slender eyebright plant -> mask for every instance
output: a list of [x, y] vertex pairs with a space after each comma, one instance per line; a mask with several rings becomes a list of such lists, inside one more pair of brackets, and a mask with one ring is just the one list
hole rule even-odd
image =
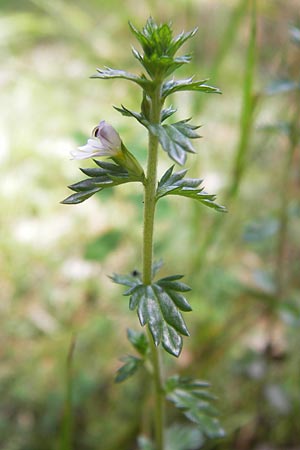
[[[166, 424], [165, 411], [165, 400], [172, 402], [200, 431], [202, 440], [221, 437], [224, 433], [216, 417], [217, 413], [211, 403], [214, 398], [208, 390], [209, 383], [175, 375], [164, 379], [161, 364], [160, 344], [165, 351], [177, 357], [181, 354], [184, 336], [190, 335], [181, 312], [192, 311], [184, 294], [191, 289], [182, 281], [183, 276], [175, 274], [162, 278], [156, 278], [162, 263], [153, 262], [154, 221], [156, 204], [165, 196], [174, 195], [191, 198], [206, 206], [222, 213], [227, 210], [215, 202], [215, 196], [205, 192], [201, 180], [186, 177], [187, 170], [174, 171], [175, 163], [167, 170], [158, 182], [157, 177], [159, 145], [176, 164], [184, 165], [188, 153], [195, 153], [191, 140], [200, 137], [196, 131], [199, 127], [191, 124], [189, 118], [175, 122], [168, 120], [177, 111], [171, 107], [164, 107], [165, 100], [172, 94], [182, 91], [191, 91], [203, 93], [220, 93], [219, 89], [206, 84], [206, 80], [194, 81], [193, 77], [179, 80], [169, 77], [181, 66], [190, 62], [191, 57], [188, 53], [177, 57], [178, 51], [186, 41], [194, 36], [197, 30], [173, 36], [171, 24], [158, 24], [150, 17], [141, 31], [137, 29], [130, 23], [130, 28], [142, 48], [142, 53], [133, 47], [133, 54], [142, 67], [142, 73], [138, 75], [110, 68], [99, 69], [91, 78], [100, 79], [120, 78], [135, 83], [141, 91], [141, 108], [139, 113], [122, 106], [114, 108], [124, 116], [134, 119], [148, 131], [148, 160], [145, 172], [140, 163], [126, 147], [116, 130], [103, 120], [94, 129], [91, 136], [85, 145], [72, 152], [72, 158], [77, 159], [93, 158], [95, 167], [80, 170], [88, 177], [68, 187], [75, 193], [64, 200], [63, 204], [75, 204], [83, 202], [96, 193], [108, 188], [126, 183], [134, 182], [139, 183], [144, 190], [144, 216], [142, 258], [142, 273], [135, 271], [126, 276], [114, 274], [111, 278], [116, 283], [126, 286], [125, 296], [129, 296], [129, 310], [136, 310], [141, 326], [146, 329], [146, 334], [141, 331], [128, 330], [128, 338], [136, 352], [136, 356], [125, 356], [123, 365], [117, 372], [116, 381], [121, 382], [133, 375], [142, 366], [144, 365], [153, 381], [155, 397], [153, 416], [154, 438], [153, 444], [150, 438], [140, 438], [139, 445], [141, 449], [165, 450], [167, 445], [165, 435]], [[104, 156], [111, 160], [98, 160]]]

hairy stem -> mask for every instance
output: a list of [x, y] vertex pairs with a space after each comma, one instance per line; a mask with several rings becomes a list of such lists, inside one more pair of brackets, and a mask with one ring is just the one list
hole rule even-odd
[[[152, 280], [153, 252], [153, 240], [154, 224], [155, 206], [156, 202], [155, 198], [157, 178], [158, 138], [149, 132], [149, 148], [146, 180], [144, 184], [145, 188], [144, 201], [144, 224], [143, 247], [143, 283], [147, 285], [151, 284]], [[153, 371], [153, 380], [155, 392], [155, 409], [154, 413], [155, 421], [155, 432], [156, 450], [164, 450], [164, 398], [162, 384], [161, 364], [158, 350], [154, 343], [151, 333], [148, 328], [148, 336], [151, 352], [151, 360]], [[160, 123], [161, 107], [161, 84], [158, 84], [152, 95], [151, 100], [150, 123], [155, 124]]]

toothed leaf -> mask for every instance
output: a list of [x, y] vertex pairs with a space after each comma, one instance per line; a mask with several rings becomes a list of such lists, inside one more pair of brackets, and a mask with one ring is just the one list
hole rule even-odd
[[199, 380], [195, 380], [175, 375], [167, 380], [165, 384], [165, 389], [167, 397], [178, 409], [182, 410], [183, 414], [191, 421], [196, 424], [199, 429], [207, 439], [212, 439], [224, 437], [225, 433], [218, 419], [217, 420], [218, 412], [212, 403], [216, 398], [207, 391], [209, 384]]
[[69, 186], [70, 189], [76, 192], [61, 202], [64, 204], [77, 204], [86, 200], [96, 193], [106, 188], [117, 186], [121, 184], [132, 182], [143, 182], [143, 175], [139, 176], [128, 172], [122, 165], [111, 163], [104, 161], [100, 161], [93, 159], [94, 163], [98, 166], [97, 168], [79, 169], [90, 178], [85, 179]]
[[116, 383], [120, 383], [126, 380], [130, 377], [135, 374], [137, 370], [141, 367], [143, 361], [141, 359], [131, 355], [127, 355], [129, 356], [126, 356], [121, 359], [124, 363], [124, 365], [119, 368], [116, 375], [115, 380]]
[[147, 79], [145, 76], [138, 76], [134, 74], [121, 70], [114, 69], [107, 67], [103, 68], [105, 69], [97, 69], [97, 73], [91, 76], [90, 78], [95, 79], [110, 79], [119, 78], [128, 80], [134, 82], [139, 85], [144, 89], [146, 90], [150, 89], [152, 85], [152, 81]]
[[157, 136], [162, 147], [164, 151], [168, 153], [171, 159], [181, 165], [185, 164], [186, 158], [186, 153], [196, 153], [189, 139], [193, 139], [201, 137], [194, 131], [200, 127], [194, 126], [188, 123], [189, 119], [178, 122], [171, 124], [157, 125], [149, 124], [147, 125], [149, 129], [153, 134]]
[[127, 335], [128, 339], [135, 349], [143, 356], [145, 356], [148, 350], [149, 346], [148, 341], [146, 335], [142, 332], [138, 332], [132, 329], [128, 329], [127, 331]]
[[213, 87], [206, 84], [207, 79], [202, 80], [193, 82], [193, 78], [189, 78], [182, 80], [175, 81], [177, 80], [170, 80], [163, 83], [162, 90], [162, 97], [165, 98], [171, 94], [180, 91], [194, 91], [208, 93], [216, 93], [220, 94], [222, 92], [217, 88]]
[[156, 347], [161, 343], [166, 351], [175, 356], [179, 356], [182, 348], [182, 335], [188, 336], [189, 333], [180, 311], [190, 311], [191, 308], [187, 301], [181, 293], [190, 290], [187, 285], [179, 281], [183, 275], [175, 275], [163, 278], [149, 285], [142, 284], [141, 280], [130, 277], [122, 277], [115, 274], [112, 278], [115, 282], [129, 287], [124, 295], [129, 297], [129, 305], [130, 309], [137, 309], [137, 313], [142, 326], [148, 325]]
[[157, 200], [168, 195], [177, 195], [186, 197], [191, 198], [200, 202], [203, 204], [220, 212], [227, 212], [226, 208], [222, 206], [215, 202], [216, 197], [215, 195], [206, 193], [201, 185], [203, 180], [199, 179], [185, 178], [184, 177], [187, 171], [185, 170], [173, 173], [174, 166], [171, 166], [165, 173], [159, 182], [156, 193], [156, 198]]

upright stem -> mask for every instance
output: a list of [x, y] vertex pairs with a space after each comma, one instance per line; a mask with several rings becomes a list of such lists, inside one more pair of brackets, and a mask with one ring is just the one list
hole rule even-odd
[[[158, 142], [158, 138], [149, 131], [149, 148], [147, 170], [147, 174], [145, 183], [144, 206], [144, 223], [143, 246], [143, 282], [146, 286], [152, 283], [153, 251], [153, 243], [154, 221], [155, 207], [156, 201], [155, 199], [157, 176]], [[164, 398], [162, 386], [162, 378], [160, 358], [158, 350], [148, 329], [148, 336], [151, 352], [151, 359], [153, 371], [153, 378], [155, 393], [155, 439], [156, 443], [155, 450], [164, 450]], [[161, 85], [159, 82], [153, 93], [151, 99], [150, 123], [159, 125], [161, 112]]]

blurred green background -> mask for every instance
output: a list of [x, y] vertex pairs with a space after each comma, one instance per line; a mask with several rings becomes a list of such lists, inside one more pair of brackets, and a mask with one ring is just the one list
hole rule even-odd
[[[1, 206], [0, 263], [1, 311], [0, 334], [0, 446], [2, 450], [63, 450], [67, 367], [67, 357], [74, 335], [76, 340], [73, 356], [73, 405], [74, 427], [72, 450], [132, 450], [136, 448], [136, 436], [144, 430], [151, 402], [151, 392], [146, 392], [143, 374], [121, 385], [114, 385], [113, 377], [120, 364], [118, 358], [130, 350], [125, 338], [128, 326], [138, 329], [136, 314], [128, 312], [127, 300], [106, 276], [114, 272], [124, 273], [141, 267], [142, 192], [133, 184], [97, 195], [80, 205], [70, 207], [58, 203], [70, 193], [66, 186], [81, 179], [78, 162], [69, 160], [69, 151], [85, 142], [94, 126], [103, 118], [117, 128], [125, 144], [141, 161], [145, 161], [147, 137], [143, 128], [111, 108], [122, 104], [137, 111], [140, 101], [135, 86], [119, 80], [106, 81], [88, 80], [97, 67], [109, 66], [136, 72], [140, 70], [131, 54], [131, 45], [136, 45], [127, 25], [128, 19], [140, 28], [151, 14], [158, 22], [171, 20], [176, 33], [199, 26], [198, 34], [189, 45], [194, 54], [193, 64], [182, 68], [177, 76], [207, 78], [224, 92], [221, 97], [187, 93], [171, 98], [179, 120], [193, 115], [193, 122], [202, 124], [202, 139], [196, 143], [197, 155], [188, 158], [190, 175], [203, 177], [207, 191], [218, 194], [219, 203], [228, 205], [229, 214], [222, 215], [187, 200], [165, 199], [158, 205], [155, 256], [164, 260], [163, 274], [184, 273], [193, 290], [189, 296], [194, 312], [186, 317], [192, 337], [185, 340], [184, 350], [179, 360], [166, 356], [166, 372], [178, 369], [180, 373], [210, 380], [219, 398], [217, 404], [227, 436], [223, 441], [192, 447], [225, 450], [295, 450], [299, 448], [300, 424], [300, 200], [299, 104], [300, 48], [296, 30], [293, 43], [288, 29], [300, 24], [299, 0], [261, 0], [257, 2], [257, 21], [251, 25], [250, 0], [167, 0], [163, 2], [139, 0], [0, 0], [1, 111], [0, 134], [0, 196]], [[160, 175], [172, 164], [161, 151]], [[170, 419], [183, 424], [183, 419], [170, 408]]]

